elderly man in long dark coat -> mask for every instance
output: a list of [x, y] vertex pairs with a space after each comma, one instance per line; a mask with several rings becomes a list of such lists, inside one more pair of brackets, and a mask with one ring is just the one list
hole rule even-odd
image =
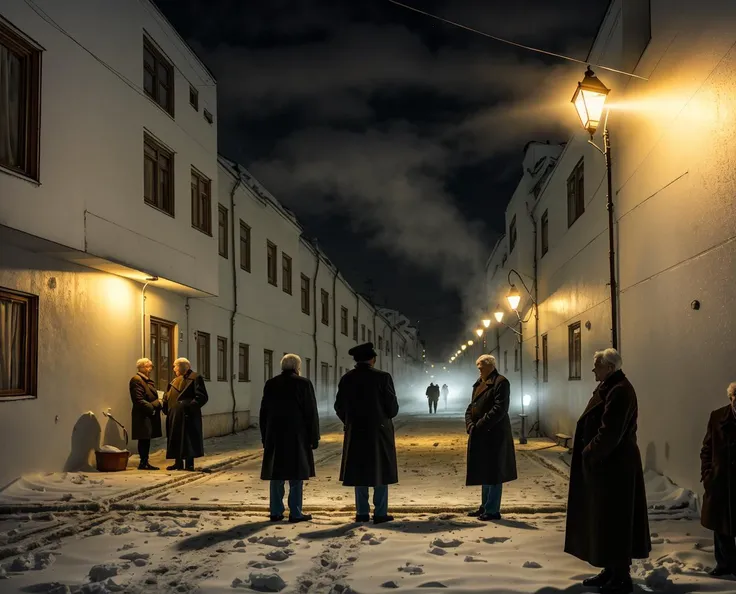
[[731, 383], [727, 391], [730, 404], [711, 412], [706, 435], [701, 450], [701, 479], [705, 488], [701, 518], [702, 525], [714, 532], [716, 567], [709, 573], [717, 577], [731, 575], [736, 576], [736, 397], [736, 383]]
[[132, 411], [131, 438], [138, 441], [138, 451], [140, 459], [138, 470], [159, 470], [159, 468], [151, 465], [149, 461], [151, 439], [162, 437], [161, 418], [162, 403], [158, 396], [154, 381], [149, 377], [154, 366], [150, 359], [143, 358], [136, 361], [137, 373], [131, 379], [129, 383], [129, 390], [132, 403]]
[[345, 427], [340, 478], [344, 486], [355, 486], [356, 512], [356, 522], [366, 522], [370, 520], [369, 487], [373, 487], [374, 524], [392, 521], [393, 517], [388, 514], [388, 485], [398, 483], [398, 475], [393, 419], [398, 415], [399, 407], [391, 375], [374, 367], [377, 355], [371, 342], [351, 348], [349, 353], [356, 361], [355, 368], [347, 372], [340, 381], [334, 409]]
[[565, 551], [603, 570], [598, 576], [584, 580], [583, 585], [599, 587], [603, 594], [627, 594], [633, 591], [630, 569], [632, 559], [648, 558], [651, 548], [644, 479], [641, 458], [636, 436], [638, 413], [637, 399], [634, 388], [621, 370], [621, 357], [614, 348], [595, 353], [593, 371], [599, 384], [577, 424], [575, 432], [570, 476]]
[[310, 380], [300, 376], [301, 360], [296, 354], [286, 354], [281, 361], [282, 374], [265, 382], [259, 417], [260, 428], [264, 450], [261, 479], [270, 481], [270, 520], [275, 522], [283, 520], [285, 511], [283, 501], [285, 489], [285, 481], [289, 481], [289, 522], [294, 523], [312, 520], [312, 515], [302, 513], [303, 493], [303, 481], [315, 476], [315, 466], [313, 452], [318, 447], [320, 438], [318, 411], [314, 389]]
[[167, 432], [167, 459], [174, 459], [175, 463], [166, 469], [194, 471], [194, 458], [204, 456], [202, 417], [201, 408], [209, 401], [203, 377], [192, 370], [190, 362], [186, 359], [181, 358], [174, 361], [174, 371], [176, 376], [169, 386], [163, 405], [163, 411], [167, 418], [166, 422]]
[[510, 402], [510, 385], [508, 380], [497, 371], [495, 358], [491, 355], [483, 355], [475, 362], [481, 376], [473, 386], [472, 398], [465, 414], [465, 422], [468, 435], [466, 485], [481, 485], [481, 504], [478, 510], [468, 513], [472, 517], [477, 517], [484, 522], [501, 519], [500, 508], [503, 484], [517, 479], [514, 443], [508, 411]]

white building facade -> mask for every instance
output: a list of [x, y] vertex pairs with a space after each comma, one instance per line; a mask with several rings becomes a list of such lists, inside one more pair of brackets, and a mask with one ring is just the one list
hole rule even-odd
[[[612, 0], [592, 48], [588, 61], [635, 73], [647, 80], [614, 75], [598, 69], [595, 74], [612, 90], [608, 102], [613, 105], [609, 121], [613, 154], [614, 243], [619, 346], [627, 375], [637, 390], [639, 405], [639, 441], [645, 465], [696, 491], [699, 487], [700, 470], [699, 451], [710, 411], [727, 404], [726, 386], [735, 379], [736, 344], [732, 338], [736, 308], [729, 289], [736, 273], [736, 183], [733, 173], [736, 63], [734, 21], [736, 5], [717, 1]], [[537, 196], [529, 195], [523, 200], [530, 208], [529, 224], [510, 230], [512, 218], [520, 219], [517, 197], [525, 183], [524, 178], [507, 211], [507, 232], [496, 252], [509, 254], [506, 268], [518, 268], [538, 302], [538, 319], [524, 288], [515, 283], [522, 296], [520, 313], [530, 319], [524, 326], [524, 382], [532, 398], [530, 422], [538, 419], [545, 434], [571, 433], [596, 384], [591, 371], [593, 352], [611, 346], [612, 315], [605, 160], [582, 130], [562, 150]], [[503, 257], [493, 256], [490, 268], [489, 303], [503, 303], [509, 288]], [[489, 349], [508, 350], [507, 331]], [[513, 261], [512, 236], [521, 260]], [[602, 145], [600, 129], [593, 140]]]
[[[27, 470], [63, 469], [72, 449], [83, 444], [99, 444], [109, 430], [100, 414], [108, 409], [127, 426], [130, 419], [129, 379], [139, 356], [151, 357], [155, 366], [154, 378], [160, 391], [170, 382], [173, 359], [184, 355], [207, 377], [210, 401], [204, 411], [205, 436], [221, 435], [247, 427], [257, 412], [264, 377], [277, 372], [284, 352], [300, 353], [326, 404], [342, 371], [353, 365], [346, 351], [357, 343], [350, 317], [380, 333], [389, 322], [351, 288], [319, 248], [304, 239], [299, 222], [243, 170], [217, 155], [217, 86], [213, 76], [149, 0], [123, 0], [112, 4], [81, 0], [66, 2], [7, 0], [0, 10], [0, 408], [0, 444], [10, 453], [0, 468], [0, 486]], [[403, 374], [403, 364], [386, 351], [379, 365]], [[342, 333], [342, 307], [348, 308], [348, 334]], [[90, 424], [87, 410], [101, 420]]]

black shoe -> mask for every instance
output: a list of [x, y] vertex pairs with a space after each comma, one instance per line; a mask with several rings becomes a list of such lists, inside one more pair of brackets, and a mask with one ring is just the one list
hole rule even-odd
[[369, 522], [370, 520], [370, 515], [368, 514], [357, 514], [355, 517], [355, 521], [356, 523]]
[[582, 580], [582, 585], [588, 587], [600, 587], [606, 584], [610, 580], [611, 576], [610, 572], [605, 569], [597, 575], [593, 577]]
[[170, 466], [169, 466], [165, 469], [168, 471], [179, 471], [185, 469], [179, 464], [175, 464]]
[[617, 577], [613, 576], [610, 580], [599, 588], [599, 592], [602, 594], [633, 594], [633, 583], [630, 576], [623, 577]]
[[485, 522], [492, 521], [500, 520], [501, 518], [501, 514], [499, 513], [488, 514], [486, 513], [482, 513], [482, 514], [478, 516], [478, 519]]
[[296, 517], [290, 515], [288, 519], [289, 523], [296, 523], [307, 522], [312, 520], [312, 515], [310, 514], [303, 514], [302, 516]]
[[282, 514], [278, 515], [271, 515], [269, 521], [272, 522], [279, 522], [283, 520], [284, 519], [284, 515]]
[[152, 466], [150, 463], [147, 462], [139, 464], [138, 469], [139, 470], [159, 470], [159, 467]]
[[394, 520], [394, 517], [390, 515], [380, 516], [376, 516], [374, 515], [373, 519], [373, 523], [376, 524], [380, 524], [390, 522]]
[[188, 465], [183, 469], [189, 472], [193, 472], [195, 471], [195, 467], [192, 465]]
[[472, 511], [467, 514], [468, 517], [478, 517], [484, 514], [484, 509], [485, 508], [481, 507], [476, 510]]
[[709, 576], [716, 577], [728, 576], [732, 575], [736, 573], [727, 567], [718, 565], [715, 568], [708, 572]]

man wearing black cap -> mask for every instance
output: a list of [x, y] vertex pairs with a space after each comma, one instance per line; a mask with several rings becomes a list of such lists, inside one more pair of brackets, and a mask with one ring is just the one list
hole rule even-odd
[[398, 475], [393, 420], [398, 413], [399, 407], [391, 375], [374, 368], [377, 355], [371, 342], [353, 347], [348, 353], [356, 360], [356, 367], [345, 374], [339, 383], [334, 410], [345, 426], [345, 431], [340, 478], [344, 486], [355, 486], [356, 522], [370, 521], [369, 487], [373, 487], [374, 523], [378, 524], [391, 521], [393, 517], [388, 514], [388, 485], [398, 483]]

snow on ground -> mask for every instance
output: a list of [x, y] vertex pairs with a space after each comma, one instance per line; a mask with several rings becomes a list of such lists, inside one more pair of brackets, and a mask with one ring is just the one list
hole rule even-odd
[[[520, 478], [505, 488], [501, 522], [483, 523], [465, 516], [464, 511], [478, 505], [478, 490], [464, 487], [465, 434], [462, 420], [455, 414], [401, 416], [396, 422], [401, 484], [390, 489], [390, 507], [397, 517], [396, 523], [375, 526], [353, 524], [352, 493], [337, 482], [341, 436], [339, 423], [324, 422], [324, 439], [317, 452], [319, 477], [305, 486], [305, 511], [314, 511], [314, 522], [296, 525], [266, 522], [267, 484], [258, 480], [260, 439], [257, 431], [206, 442], [209, 455], [201, 464], [213, 468], [212, 474], [127, 471], [123, 473], [68, 473], [56, 493], [74, 492], [75, 498], [109, 502], [98, 511], [67, 511], [65, 500], [54, 503], [51, 492], [28, 491], [26, 484], [54, 485], [62, 474], [41, 475], [13, 484], [0, 495], [7, 511], [41, 502], [46, 506], [59, 505], [58, 511], [33, 513], [22, 511], [0, 517], [0, 592], [234, 592], [273, 591], [332, 594], [434, 591], [520, 593], [584, 592], [579, 581], [595, 572], [591, 567], [563, 553], [566, 451], [545, 440], [532, 439], [517, 452]], [[647, 473], [653, 536], [654, 550], [649, 561], [635, 563], [634, 574], [640, 591], [736, 593], [736, 581], [711, 579], [703, 573], [713, 565], [712, 534], [701, 528], [692, 508], [693, 496], [654, 473]], [[98, 481], [102, 479], [115, 496], [106, 498]], [[137, 489], [148, 481], [147, 492]]]

